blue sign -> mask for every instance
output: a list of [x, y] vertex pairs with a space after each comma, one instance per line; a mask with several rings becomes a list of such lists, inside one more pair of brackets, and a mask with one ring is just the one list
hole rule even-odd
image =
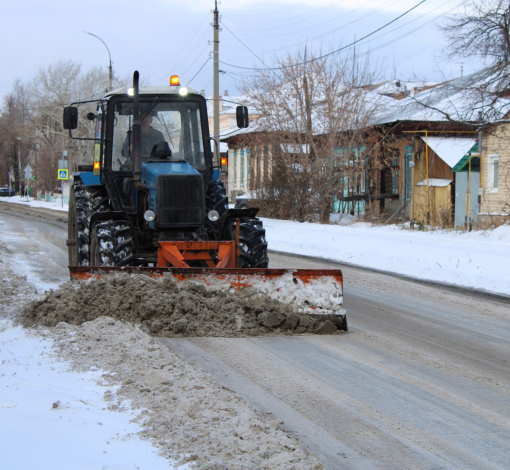
[[68, 170], [66, 169], [58, 169], [58, 179], [61, 180], [67, 180], [68, 178]]

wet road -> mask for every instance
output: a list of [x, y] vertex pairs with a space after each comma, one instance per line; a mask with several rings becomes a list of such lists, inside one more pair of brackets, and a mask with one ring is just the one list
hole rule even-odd
[[[28, 280], [43, 290], [54, 288], [69, 279], [67, 264], [67, 250], [65, 243], [67, 232], [67, 214], [53, 211], [39, 211], [35, 209], [25, 208], [16, 204], [0, 203], [0, 232], [2, 238], [14, 256], [14, 261], [17, 265], [16, 271], [21, 274], [25, 274]], [[47, 217], [52, 217], [49, 221]]]

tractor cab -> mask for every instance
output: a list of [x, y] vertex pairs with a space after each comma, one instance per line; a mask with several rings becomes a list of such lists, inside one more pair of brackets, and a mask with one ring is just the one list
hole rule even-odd
[[[134, 72], [133, 87], [114, 90], [97, 102], [96, 113], [89, 112], [86, 118], [95, 123], [95, 136], [81, 139], [94, 141], [93, 167], [84, 166], [74, 177], [70, 208], [70, 218], [76, 222], [68, 243], [76, 243], [77, 249], [70, 249], [70, 264], [124, 263], [144, 266], [157, 262], [158, 250], [162, 242], [174, 241], [191, 242], [195, 241], [232, 240], [235, 235], [232, 225], [238, 219], [251, 226], [261, 224], [255, 217], [257, 210], [229, 209], [225, 188], [220, 179], [220, 166], [214, 166], [205, 97], [187, 87], [180, 86], [177, 77], [173, 76], [168, 87], [138, 87], [138, 72]], [[132, 255], [120, 256], [120, 262], [99, 253], [105, 248], [101, 238], [115, 238], [116, 227], [123, 225], [120, 245], [124, 246], [127, 232], [131, 239], [129, 251]], [[77, 102], [64, 109], [64, 128], [71, 130], [78, 128], [78, 106], [89, 105], [93, 102]], [[242, 128], [248, 126], [247, 108], [239, 105], [237, 116]], [[265, 250], [257, 264], [267, 264]]]

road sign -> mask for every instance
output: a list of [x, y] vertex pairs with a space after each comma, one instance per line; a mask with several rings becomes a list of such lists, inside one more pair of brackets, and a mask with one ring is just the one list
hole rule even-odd
[[66, 169], [58, 169], [58, 179], [61, 180], [67, 180], [68, 178], [68, 170]]
[[32, 176], [32, 170], [30, 166], [31, 165], [27, 165], [24, 170], [24, 175], [27, 180], [31, 178]]

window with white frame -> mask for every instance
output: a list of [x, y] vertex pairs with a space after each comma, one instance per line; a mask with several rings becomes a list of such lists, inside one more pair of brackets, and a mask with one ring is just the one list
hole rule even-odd
[[245, 174], [245, 152], [243, 148], [240, 152], [240, 188], [243, 189], [244, 189]]
[[236, 189], [237, 187], [237, 150], [234, 150], [233, 153], [233, 161], [234, 165], [233, 178], [233, 184]]
[[499, 155], [489, 155], [488, 160], [488, 188], [489, 192], [493, 192], [494, 193], [498, 192], [499, 186]]

